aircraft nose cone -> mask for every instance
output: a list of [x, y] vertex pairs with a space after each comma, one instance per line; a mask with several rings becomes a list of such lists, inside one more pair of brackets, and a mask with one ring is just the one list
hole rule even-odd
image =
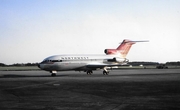
[[43, 70], [44, 69], [44, 65], [41, 63], [40, 63], [36, 66], [39, 66], [37, 67]]

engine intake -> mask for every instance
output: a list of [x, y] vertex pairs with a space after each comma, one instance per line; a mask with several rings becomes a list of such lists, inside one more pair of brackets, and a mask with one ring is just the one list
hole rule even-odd
[[118, 51], [115, 49], [105, 49], [104, 52], [106, 55], [112, 54], [116, 54]]
[[123, 62], [127, 59], [122, 58], [118, 58], [114, 57], [113, 59], [108, 59], [108, 62], [120, 62], [118, 63]]

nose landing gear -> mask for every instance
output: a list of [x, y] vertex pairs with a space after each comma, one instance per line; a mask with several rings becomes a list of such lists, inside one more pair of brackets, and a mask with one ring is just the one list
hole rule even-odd
[[56, 76], [57, 71], [50, 71], [51, 74], [52, 72], [51, 76]]
[[53, 77], [57, 75], [54, 73], [51, 74], [52, 78]]

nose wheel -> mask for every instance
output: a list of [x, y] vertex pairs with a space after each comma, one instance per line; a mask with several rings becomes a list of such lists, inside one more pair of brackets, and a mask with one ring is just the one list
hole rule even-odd
[[54, 73], [51, 74], [52, 78], [53, 77], [57, 75]]
[[51, 76], [56, 76], [57, 71], [50, 71], [51, 74], [52, 72]]

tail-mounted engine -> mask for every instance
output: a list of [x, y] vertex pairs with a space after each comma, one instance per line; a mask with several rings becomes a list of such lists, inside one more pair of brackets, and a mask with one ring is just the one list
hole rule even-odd
[[106, 55], [113, 54], [117, 54], [118, 50], [114, 49], [105, 49], [104, 52]]
[[113, 62], [126, 63], [128, 62], [128, 59], [120, 58], [118, 58], [114, 57], [113, 59], [109, 59], [106, 61], [111, 62]]

